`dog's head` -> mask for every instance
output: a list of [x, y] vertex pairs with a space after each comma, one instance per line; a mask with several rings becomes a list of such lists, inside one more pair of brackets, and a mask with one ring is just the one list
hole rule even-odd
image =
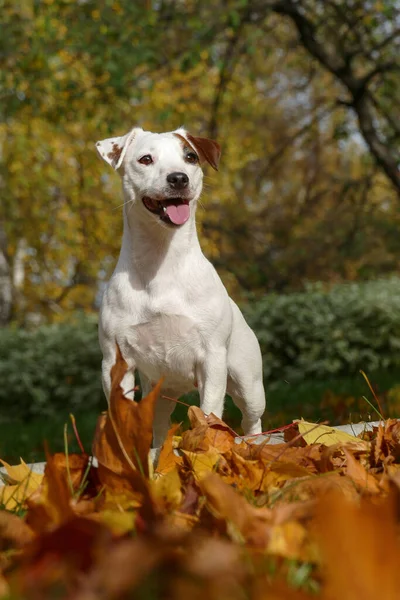
[[191, 211], [201, 193], [203, 176], [201, 165], [205, 160], [217, 171], [220, 155], [220, 145], [206, 138], [192, 136], [182, 128], [172, 132], [157, 134], [144, 131], [140, 128], [134, 128], [127, 135], [107, 139], [97, 142], [96, 147], [101, 157], [121, 174], [125, 193], [128, 199], [151, 218], [160, 219], [165, 223], [172, 226], [181, 226], [189, 219]]

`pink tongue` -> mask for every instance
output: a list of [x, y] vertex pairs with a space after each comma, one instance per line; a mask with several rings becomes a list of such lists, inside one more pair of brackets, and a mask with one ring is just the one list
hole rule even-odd
[[172, 204], [167, 206], [166, 211], [169, 218], [173, 223], [177, 225], [181, 225], [185, 223], [188, 219], [190, 215], [190, 210], [188, 204], [182, 204], [176, 205]]

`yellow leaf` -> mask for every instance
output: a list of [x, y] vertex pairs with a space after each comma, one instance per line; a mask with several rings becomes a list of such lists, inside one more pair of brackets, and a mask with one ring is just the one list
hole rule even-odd
[[102, 510], [102, 511], [94, 515], [94, 520], [100, 521], [106, 525], [111, 529], [114, 534], [119, 535], [123, 535], [133, 530], [135, 525], [136, 513], [135, 511], [124, 511], [122, 512], [118, 510]]
[[198, 480], [200, 480], [209, 475], [213, 470], [221, 456], [219, 452], [215, 448], [211, 448], [206, 452], [202, 453], [198, 453], [182, 450], [182, 453], [186, 456], [195, 475]]
[[0, 459], [6, 470], [7, 474], [4, 478], [12, 485], [6, 485], [0, 488], [0, 504], [3, 504], [8, 510], [12, 510], [21, 506], [38, 488], [42, 484], [43, 478], [42, 474], [35, 473], [29, 469], [25, 462], [21, 459], [21, 465], [12, 466]]
[[170, 507], [175, 507], [179, 506], [182, 500], [181, 482], [177, 470], [171, 470], [167, 473], [159, 477], [152, 482], [152, 488], [156, 497], [160, 498]]
[[131, 492], [119, 492], [111, 491], [106, 488], [104, 491], [104, 503], [101, 509], [109, 512], [113, 511], [117, 509], [121, 512], [125, 512], [130, 510], [139, 508], [142, 504], [142, 498], [139, 493]]
[[304, 549], [307, 539], [307, 531], [301, 524], [295, 521], [290, 521], [272, 528], [270, 540], [268, 546], [268, 553], [278, 555], [287, 558], [296, 559], [300, 559], [304, 558]]
[[28, 479], [18, 484], [14, 485], [8, 485], [0, 488], [0, 504], [4, 505], [7, 510], [12, 510], [19, 507], [37, 490], [38, 486]]
[[20, 459], [21, 463], [20, 465], [15, 465], [13, 466], [4, 461], [0, 459], [1, 464], [2, 463], [6, 470], [9, 483], [19, 483], [24, 481], [28, 477], [37, 482], [37, 485], [39, 485], [43, 479], [43, 475], [36, 473], [34, 473], [22, 459]]
[[303, 421], [297, 422], [299, 432], [308, 445], [318, 443], [328, 446], [340, 443], [354, 442], [356, 438], [352, 435], [337, 429], [323, 425], [320, 425]]

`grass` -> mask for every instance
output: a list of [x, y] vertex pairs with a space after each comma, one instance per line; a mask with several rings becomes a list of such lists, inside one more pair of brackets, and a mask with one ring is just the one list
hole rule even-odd
[[[375, 404], [364, 378], [360, 375], [356, 377], [339, 379], [328, 381], [305, 381], [298, 383], [281, 383], [267, 386], [267, 411], [263, 425], [263, 430], [269, 430], [283, 425], [301, 417], [311, 421], [328, 421], [333, 424], [356, 422], [363, 420], [377, 420], [377, 415], [363, 397], [364, 395]], [[18, 462], [20, 456], [27, 462], [35, 462], [44, 460], [43, 441], [47, 439], [51, 452], [64, 451], [64, 424], [68, 421], [68, 446], [70, 452], [79, 452], [67, 410], [55, 418], [42, 417], [28, 422], [5, 420], [5, 416], [0, 422], [0, 457], [10, 463]], [[372, 386], [379, 392], [385, 418], [400, 415], [400, 373], [378, 373], [369, 376]], [[99, 412], [87, 411], [75, 412], [78, 431], [86, 451], [90, 451]], [[236, 431], [240, 432], [240, 413], [229, 398], [226, 407], [225, 419]], [[173, 416], [174, 421], [184, 421], [187, 425], [187, 407], [178, 404]], [[191, 403], [199, 402], [195, 394], [182, 399]], [[393, 393], [397, 385], [398, 391]], [[393, 390], [389, 395], [387, 390]]]

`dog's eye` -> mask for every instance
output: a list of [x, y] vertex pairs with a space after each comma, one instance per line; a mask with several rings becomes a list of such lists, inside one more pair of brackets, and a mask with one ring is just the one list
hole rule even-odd
[[190, 163], [195, 164], [200, 160], [195, 152], [187, 152], [185, 157], [186, 161]]
[[149, 165], [149, 164], [153, 163], [153, 159], [152, 159], [151, 155], [145, 155], [139, 159], [138, 158], [138, 162], [145, 165]]

